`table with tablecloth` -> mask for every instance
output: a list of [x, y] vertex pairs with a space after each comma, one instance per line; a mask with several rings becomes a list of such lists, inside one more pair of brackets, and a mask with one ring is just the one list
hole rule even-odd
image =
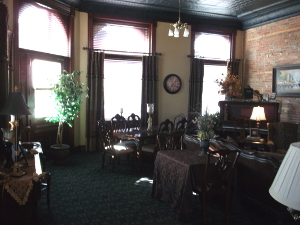
[[18, 177], [13, 177], [9, 176], [12, 168], [4, 169], [0, 169], [1, 174], [2, 173], [0, 181], [1, 194], [0, 201], [0, 224], [6, 225], [7, 224], [28, 224], [32, 225], [37, 223], [37, 201], [40, 197], [41, 191], [40, 185], [38, 181], [42, 175], [41, 170], [41, 166], [40, 162], [39, 151], [35, 151], [33, 155], [27, 154], [28, 165], [24, 165], [26, 161], [22, 160], [20, 162], [20, 169], [25, 172], [25, 175]]
[[194, 209], [193, 194], [193, 185], [196, 183], [200, 183], [203, 179], [207, 157], [198, 155], [202, 151], [187, 150], [171, 150], [159, 151], [156, 157], [154, 170], [152, 190], [151, 196], [169, 205], [179, 213], [179, 221], [187, 221]]

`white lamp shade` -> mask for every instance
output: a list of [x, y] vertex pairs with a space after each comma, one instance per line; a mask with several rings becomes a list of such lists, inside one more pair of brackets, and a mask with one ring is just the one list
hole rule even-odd
[[264, 109], [264, 107], [263, 107], [257, 106], [259, 107], [253, 107], [252, 115], [251, 115], [250, 119], [253, 120], [259, 121], [264, 120], [266, 120]]
[[168, 36], [173, 36], [174, 35], [172, 29], [170, 27], [169, 31]]
[[286, 206], [295, 210], [300, 211], [300, 142], [296, 142], [291, 144], [282, 162], [274, 180], [269, 190], [270, 195], [277, 201]]
[[176, 26], [174, 29], [174, 36], [177, 35], [179, 35], [179, 30]]
[[184, 31], [183, 37], [188, 37], [189, 35], [189, 31], [187, 27], [186, 27]]

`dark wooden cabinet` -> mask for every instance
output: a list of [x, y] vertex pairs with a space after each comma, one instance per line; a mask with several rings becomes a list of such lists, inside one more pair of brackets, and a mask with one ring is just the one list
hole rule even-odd
[[[265, 114], [267, 120], [265, 121], [260, 121], [260, 128], [259, 132], [262, 134], [267, 134], [267, 123], [270, 122], [278, 122], [280, 118], [279, 103], [277, 102], [259, 102], [237, 101], [221, 101], [219, 102], [220, 112], [220, 118], [221, 124], [219, 128], [220, 130], [225, 131], [229, 131], [233, 132], [234, 130], [234, 120], [233, 122], [234, 117], [239, 116], [245, 116], [250, 118], [252, 113], [253, 107], [258, 107], [256, 106], [264, 107]], [[250, 125], [251, 127], [249, 128], [255, 128], [256, 126], [256, 122], [257, 121], [253, 120]]]

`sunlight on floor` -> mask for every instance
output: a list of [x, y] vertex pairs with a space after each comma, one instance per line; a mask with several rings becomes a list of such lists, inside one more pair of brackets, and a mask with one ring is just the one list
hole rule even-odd
[[143, 178], [142, 178], [136, 181], [135, 184], [135, 185], [146, 186], [146, 185], [151, 184], [152, 185], [153, 184], [153, 180], [150, 179], [146, 177], [145, 177]]

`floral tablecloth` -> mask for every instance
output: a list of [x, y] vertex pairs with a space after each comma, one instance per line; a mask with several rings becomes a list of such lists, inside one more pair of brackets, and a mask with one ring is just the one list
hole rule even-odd
[[156, 199], [160, 200], [174, 208], [179, 214], [179, 221], [187, 221], [194, 209], [193, 196], [193, 185], [202, 181], [203, 179], [207, 156], [198, 156], [201, 151], [183, 150], [166, 150], [164, 151], [159, 151], [156, 157], [153, 179], [152, 191], [151, 196]]
[[0, 180], [1, 194], [1, 198], [3, 198], [4, 191], [6, 191], [17, 201], [19, 205], [25, 205], [28, 200], [29, 195], [33, 187], [33, 182], [35, 170], [35, 162], [34, 157], [32, 157], [27, 159], [28, 163], [28, 166], [23, 166], [22, 165], [21, 170], [27, 173], [24, 176], [20, 177], [10, 177], [7, 175], [12, 170], [10, 169], [2, 169], [2, 171], [4, 179]]

